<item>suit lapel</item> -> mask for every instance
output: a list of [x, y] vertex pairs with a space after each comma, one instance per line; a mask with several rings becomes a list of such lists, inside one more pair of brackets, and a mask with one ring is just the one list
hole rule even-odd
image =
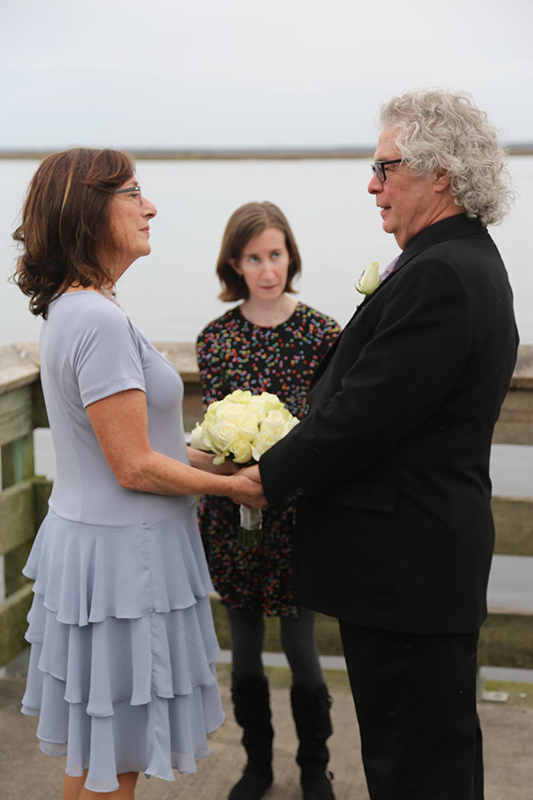
[[344, 331], [350, 327], [354, 320], [383, 288], [396, 279], [402, 268], [416, 256], [433, 245], [446, 240], [486, 232], [486, 228], [477, 220], [470, 219], [463, 213], [447, 218], [423, 230], [410, 241], [399, 257], [395, 270], [381, 283], [371, 295], [367, 295], [359, 305], [339, 336], [324, 356], [317, 368], [310, 383], [310, 388], [314, 386], [326, 369], [340, 343]]
[[394, 270], [376, 289], [371, 295], [367, 295], [364, 300], [357, 308], [345, 328], [349, 327], [356, 315], [362, 311], [382, 289], [397, 277], [403, 267], [417, 255], [435, 244], [451, 239], [486, 232], [486, 228], [477, 220], [470, 219], [464, 214], [459, 214], [447, 218], [423, 230], [408, 243], [399, 257], [397, 264]]
[[358, 314], [364, 309], [387, 281], [393, 278], [403, 263], [407, 263], [403, 259], [403, 253], [402, 253], [395, 268], [394, 272], [389, 275], [386, 280], [381, 283], [371, 295], [366, 295], [363, 300], [356, 308], [352, 316], [342, 331], [319, 364], [315, 372], [311, 381], [310, 387], [314, 385], [327, 366], [339, 344], [345, 330], [349, 328]]

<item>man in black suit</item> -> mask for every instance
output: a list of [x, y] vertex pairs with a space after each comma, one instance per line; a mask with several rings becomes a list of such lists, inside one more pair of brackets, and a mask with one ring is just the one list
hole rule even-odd
[[279, 511], [297, 499], [298, 525], [293, 568], [295, 596], [304, 605], [338, 618], [361, 732], [364, 764], [371, 800], [483, 800], [481, 736], [476, 708], [476, 660], [478, 632], [486, 616], [486, 593], [494, 539], [490, 502], [489, 456], [493, 430], [513, 372], [518, 340], [507, 273], [485, 225], [500, 221], [509, 205], [502, 150], [486, 117], [467, 96], [421, 90], [393, 99], [381, 109], [382, 128], [368, 191], [375, 197], [385, 231], [394, 235], [402, 252], [395, 268], [362, 303], [318, 369], [310, 389], [307, 415], [291, 433], [260, 459], [260, 475], [269, 504]]

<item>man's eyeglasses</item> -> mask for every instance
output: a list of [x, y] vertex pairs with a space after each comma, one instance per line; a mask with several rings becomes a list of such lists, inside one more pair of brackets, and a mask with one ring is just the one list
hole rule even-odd
[[137, 199], [141, 205], [143, 201], [140, 184], [136, 184], [135, 186], [124, 188], [118, 189], [113, 192], [114, 195], [121, 194], [129, 194]]
[[404, 160], [400, 158], [398, 159], [389, 160], [383, 161], [376, 161], [371, 164], [371, 168], [373, 172], [381, 183], [385, 182], [387, 178], [387, 173], [385, 167], [392, 164], [400, 163]]

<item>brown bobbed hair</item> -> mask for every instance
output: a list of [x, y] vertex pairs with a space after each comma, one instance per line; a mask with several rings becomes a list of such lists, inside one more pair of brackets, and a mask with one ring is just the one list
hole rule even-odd
[[236, 272], [230, 263], [230, 259], [238, 262], [244, 249], [250, 240], [269, 228], [276, 228], [283, 232], [290, 259], [285, 292], [292, 293], [296, 291], [292, 285], [293, 280], [301, 271], [301, 260], [294, 236], [287, 219], [281, 210], [271, 202], [250, 202], [238, 208], [229, 219], [224, 233], [216, 269], [222, 288], [219, 298], [227, 303], [248, 298], [249, 292], [243, 277]]
[[22, 245], [22, 253], [18, 259], [14, 279], [23, 293], [30, 297], [30, 309], [33, 314], [46, 318], [50, 302], [72, 284], [88, 287], [100, 288], [104, 283], [113, 283], [113, 279], [102, 263], [102, 257], [108, 259], [116, 250], [109, 219], [109, 207], [114, 191], [135, 175], [134, 161], [124, 152], [106, 149], [75, 148], [47, 156], [40, 164], [30, 184], [23, 208], [21, 224], [11, 236]]

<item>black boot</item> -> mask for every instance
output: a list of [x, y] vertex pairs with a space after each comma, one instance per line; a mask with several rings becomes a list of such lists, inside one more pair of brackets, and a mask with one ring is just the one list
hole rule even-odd
[[331, 782], [333, 776], [327, 769], [329, 754], [326, 741], [332, 733], [332, 729], [329, 711], [331, 703], [326, 684], [322, 684], [316, 691], [310, 691], [298, 686], [293, 686], [291, 692], [291, 700], [294, 719], [300, 744], [296, 760], [301, 769], [301, 782], [303, 794], [303, 800], [335, 800]]
[[233, 675], [232, 684], [232, 695], [236, 721], [243, 729], [242, 743], [247, 753], [248, 761], [242, 777], [229, 794], [228, 800], [260, 800], [273, 782], [272, 761], [272, 750], [273, 730], [271, 722], [268, 682], [264, 675], [241, 680]]

